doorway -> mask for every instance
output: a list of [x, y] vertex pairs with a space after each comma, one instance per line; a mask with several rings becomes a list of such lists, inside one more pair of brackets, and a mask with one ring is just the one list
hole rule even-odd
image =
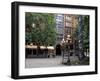
[[61, 46], [62, 45], [58, 44], [56, 46], [56, 55], [61, 55]]

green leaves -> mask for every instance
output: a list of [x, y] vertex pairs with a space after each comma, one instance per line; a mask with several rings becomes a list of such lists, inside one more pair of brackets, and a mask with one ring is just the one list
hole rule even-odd
[[83, 27], [84, 25], [83, 36], [83, 48], [85, 49], [89, 49], [89, 16], [84, 16], [84, 23]]
[[27, 43], [31, 43], [32, 41], [32, 34], [28, 32], [26, 32], [25, 35], [25, 40]]
[[[81, 33], [83, 34], [83, 49], [89, 49], [89, 17], [90, 16], [87, 15], [83, 16], [83, 21], [82, 19], [83, 27], [82, 25], [83, 29]], [[79, 31], [80, 24], [78, 24], [79, 26], [76, 28], [74, 33], [73, 36], [78, 39], [79, 33], [80, 35]]]
[[[27, 26], [31, 27], [31, 31], [30, 34], [31, 32], [30, 36], [28, 34], [27, 36], [26, 34], [26, 39], [27, 37], [28, 39], [30, 37], [31, 40], [33, 42], [38, 43], [36, 44], [41, 43], [41, 44], [46, 46], [52, 44], [53, 45], [55, 43], [56, 39], [56, 33], [55, 26], [56, 28], [55, 23], [55, 21], [54, 14], [42, 13], [36, 13], [26, 12], [26, 18], [25, 16], [26, 20], [25, 18], [26, 24], [26, 28]], [[33, 28], [32, 27], [33, 22], [35, 24]], [[29, 39], [28, 42], [30, 41]], [[26, 32], [27, 34], [27, 31]]]

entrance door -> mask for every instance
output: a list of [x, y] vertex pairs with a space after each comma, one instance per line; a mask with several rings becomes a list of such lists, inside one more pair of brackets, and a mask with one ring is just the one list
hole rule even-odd
[[58, 44], [56, 46], [56, 55], [61, 55], [61, 46], [62, 45]]

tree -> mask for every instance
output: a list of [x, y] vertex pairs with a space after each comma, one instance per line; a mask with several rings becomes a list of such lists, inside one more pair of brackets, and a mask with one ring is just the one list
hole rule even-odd
[[[55, 23], [54, 14], [42, 13], [35, 13], [27, 12], [25, 17], [26, 19], [25, 18], [26, 25], [26, 29], [27, 27], [30, 28], [30, 34], [32, 36], [27, 37], [28, 35], [27, 36], [26, 34], [26, 39], [30, 37], [30, 38], [32, 41], [30, 42], [35, 42], [36, 44], [41, 43], [41, 44], [46, 46], [52, 44], [52, 46], [55, 42], [56, 38], [56, 31], [55, 26], [56, 28]], [[32, 25], [34, 22], [34, 27], [32, 27]], [[26, 33], [29, 32], [29, 31], [26, 31]], [[30, 41], [29, 39], [28, 41]]]
[[83, 48], [85, 49], [89, 49], [89, 16], [84, 16], [84, 23], [83, 36]]
[[78, 27], [76, 27], [76, 29], [74, 33], [74, 37], [78, 39], [78, 35], [81, 33], [84, 35], [82, 35], [83, 45], [83, 49], [89, 49], [89, 16], [87, 15], [83, 15], [85, 16], [81, 16], [83, 17], [82, 21], [83, 25], [82, 26], [83, 28], [81, 32], [80, 31], [79, 33], [80, 23]]
[[25, 34], [25, 38], [26, 44], [28, 44], [32, 42], [32, 37], [30, 32], [26, 32]]

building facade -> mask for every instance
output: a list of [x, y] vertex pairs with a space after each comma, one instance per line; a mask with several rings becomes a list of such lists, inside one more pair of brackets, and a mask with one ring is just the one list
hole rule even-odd
[[56, 27], [57, 35], [56, 44], [60, 44], [61, 40], [62, 42], [64, 31], [64, 21], [63, 23], [64, 19], [64, 15], [62, 14], [56, 14], [55, 17], [56, 23]]
[[77, 15], [64, 14], [64, 39], [67, 40], [67, 36], [70, 35], [73, 40], [73, 35], [78, 24], [78, 22]]
[[73, 35], [77, 26], [78, 26], [78, 19], [77, 15], [65, 14], [56, 14], [55, 17], [56, 23], [56, 27], [57, 35], [56, 44], [59, 43], [60, 44], [63, 39], [66, 40], [67, 40], [67, 37], [69, 34], [72, 38], [73, 36]]

